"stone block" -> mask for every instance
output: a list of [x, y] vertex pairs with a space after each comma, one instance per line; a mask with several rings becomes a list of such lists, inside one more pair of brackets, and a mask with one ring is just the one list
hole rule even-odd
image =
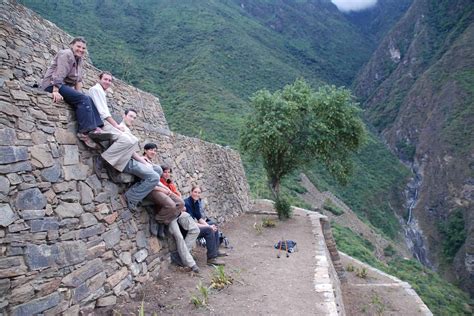
[[135, 277], [139, 275], [141, 270], [140, 265], [136, 263], [132, 263], [129, 267], [131, 272], [134, 277], [135, 275]]
[[7, 177], [1, 176], [0, 177], [0, 193], [5, 194], [5, 195], [9, 193], [10, 189], [10, 182]]
[[148, 253], [147, 249], [142, 249], [135, 253], [134, 256], [135, 260], [140, 263], [141, 262], [145, 260], [148, 255]]
[[48, 119], [47, 115], [43, 112], [30, 107], [29, 110], [31, 116], [36, 119], [39, 120], [47, 121]]
[[24, 221], [20, 221], [20, 222], [14, 224], [10, 224], [8, 227], [8, 231], [11, 233], [21, 232], [22, 231], [27, 230], [30, 228]]
[[59, 180], [61, 176], [61, 167], [59, 164], [55, 163], [53, 166], [46, 168], [42, 169], [41, 172], [41, 176], [42, 180], [54, 183], [59, 181]]
[[86, 165], [81, 164], [77, 164], [75, 165], [63, 166], [64, 176], [64, 177], [66, 181], [73, 180], [86, 180], [89, 169], [90, 168]]
[[155, 237], [150, 237], [149, 239], [148, 237], [148, 242], [149, 246], [148, 249], [150, 250], [151, 254], [156, 254], [161, 250], [161, 246], [159, 240]]
[[69, 203], [64, 202], [62, 203], [56, 207], [55, 212], [61, 219], [65, 218], [78, 217], [84, 212], [82, 206], [78, 203]]
[[28, 161], [24, 161], [20, 162], [12, 163], [4, 165], [0, 165], [0, 174], [4, 174], [22, 172], [30, 171], [32, 170], [32, 166], [30, 162]]
[[51, 294], [28, 302], [17, 306], [12, 309], [11, 316], [18, 316], [31, 315], [38, 314], [59, 304], [61, 300], [61, 295], [57, 292]]
[[132, 278], [130, 275], [124, 279], [117, 284], [113, 289], [114, 294], [118, 296], [119, 295], [120, 295], [128, 288], [132, 286]]
[[75, 133], [71, 131], [63, 129], [56, 129], [54, 134], [56, 139], [59, 144], [66, 144], [75, 145], [76, 143], [77, 138]]
[[48, 137], [44, 132], [36, 130], [31, 133], [31, 140], [32, 140], [34, 145], [44, 144], [48, 142]]
[[102, 186], [101, 182], [95, 174], [93, 174], [87, 178], [86, 182], [92, 190], [93, 190], [94, 194], [98, 194], [102, 188]]
[[45, 197], [38, 188], [33, 188], [22, 191], [20, 191], [17, 196], [15, 205], [18, 211], [19, 210], [43, 209], [46, 205], [47, 201]]
[[13, 99], [18, 100], [22, 100], [29, 101], [30, 99], [27, 94], [24, 91], [20, 90], [15, 90], [11, 89], [10, 92], [11, 96], [12, 94]]
[[18, 275], [22, 275], [26, 273], [27, 272], [27, 268], [23, 259], [23, 257], [19, 256], [15, 256], [17, 257], [9, 257], [0, 259], [0, 279], [5, 278], [13, 277]]
[[1, 213], [0, 220], [0, 226], [6, 227], [14, 222], [17, 218], [16, 214], [14, 213], [9, 204], [0, 204], [0, 215]]
[[7, 128], [4, 128], [0, 129], [0, 143], [4, 146], [11, 146], [15, 144], [16, 140], [16, 133], [14, 129], [6, 127]]
[[10, 164], [15, 162], [24, 161], [29, 159], [28, 150], [26, 146], [0, 146], [0, 164]]
[[34, 209], [35, 210], [24, 210], [20, 212], [20, 216], [25, 220], [40, 219], [44, 217], [45, 215], [45, 210], [41, 209], [42, 210], [38, 210]]
[[80, 224], [80, 220], [77, 218], [68, 218], [61, 220], [59, 224], [61, 228], [72, 229], [73, 229], [77, 228]]
[[91, 260], [100, 257], [106, 251], [106, 247], [105, 242], [101, 242], [100, 244], [90, 247], [87, 251], [87, 260]]
[[7, 293], [11, 292], [10, 291], [11, 285], [10, 279], [6, 278], [7, 279], [0, 279], [0, 297], [5, 297]]
[[63, 284], [68, 287], [77, 287], [81, 284], [86, 282], [86, 281], [94, 276], [99, 273], [103, 271], [103, 264], [101, 260], [97, 258], [89, 262], [85, 265], [69, 274], [62, 279]]
[[96, 225], [98, 222], [94, 215], [90, 213], [83, 213], [80, 218], [80, 222], [82, 227], [90, 227], [88, 226]]
[[79, 302], [91, 294], [91, 292], [87, 284], [84, 283], [72, 289], [72, 300], [73, 304], [75, 304]]
[[100, 203], [108, 202], [110, 197], [108, 193], [106, 192], [102, 192], [98, 194], [97, 194], [94, 199], [95, 202]]
[[0, 101], [0, 111], [8, 116], [22, 117], [22, 112], [14, 105], [8, 102]]
[[143, 230], [139, 230], [136, 235], [136, 240], [138, 248], [146, 248], [147, 246], [147, 239]]
[[36, 270], [54, 266], [64, 267], [80, 263], [84, 261], [86, 256], [86, 249], [85, 244], [81, 241], [74, 241], [70, 242], [64, 242], [51, 245], [37, 245], [27, 244], [25, 254], [25, 260], [28, 266], [32, 270]]
[[92, 190], [87, 184], [81, 181], [78, 184], [80, 195], [81, 193], [81, 203], [84, 204], [88, 204], [93, 202], [93, 198], [94, 198]]
[[58, 197], [59, 199], [65, 202], [71, 202], [69, 203], [79, 202], [80, 200], [80, 193], [76, 191], [71, 191], [58, 195]]
[[78, 146], [76, 145], [62, 145], [61, 148], [61, 152], [63, 156], [63, 165], [71, 165], [78, 164], [79, 162], [79, 155]]
[[54, 160], [51, 154], [49, 146], [45, 144], [39, 144], [41, 145], [36, 145], [31, 148], [30, 152], [32, 159], [35, 159], [40, 162], [43, 168], [53, 166], [54, 162]]
[[107, 204], [105, 203], [103, 203], [96, 206], [96, 211], [103, 215], [110, 214], [111, 212], [111, 211]]
[[105, 231], [105, 228], [103, 224], [99, 224], [83, 229], [79, 230], [78, 238], [80, 239], [84, 239], [101, 234]]
[[119, 271], [110, 276], [106, 281], [112, 288], [114, 287], [121, 281], [125, 278], [126, 278], [128, 274], [128, 270], [126, 267], [122, 267]]
[[57, 219], [55, 218], [48, 218], [50, 217], [42, 219], [35, 220], [31, 220], [30, 223], [31, 232], [41, 232], [54, 230], [58, 230], [59, 228], [59, 223]]
[[37, 291], [43, 295], [47, 295], [51, 293], [52, 293], [58, 289], [61, 283], [61, 278], [57, 278], [50, 281], [36, 286], [35, 289]]
[[98, 299], [96, 303], [97, 308], [98, 307], [102, 307], [111, 306], [116, 304], [117, 300], [116, 296], [110, 295], [112, 296], [103, 297]]
[[113, 224], [111, 227], [111, 229], [103, 234], [102, 235], [106, 245], [106, 248], [109, 249], [111, 248], [120, 241], [120, 237], [121, 233], [120, 229], [115, 225], [117, 224]]
[[103, 219], [106, 223], [110, 225], [110, 224], [114, 223], [118, 216], [118, 213], [116, 212], [113, 213], [104, 217]]
[[129, 265], [132, 263], [132, 257], [130, 252], [122, 252], [119, 256], [120, 260], [124, 263], [123, 264], [128, 266]]
[[9, 296], [9, 303], [13, 305], [15, 305], [18, 303], [22, 303], [29, 300], [34, 297], [34, 292], [35, 294], [34, 288], [28, 283], [18, 287], [14, 288]]

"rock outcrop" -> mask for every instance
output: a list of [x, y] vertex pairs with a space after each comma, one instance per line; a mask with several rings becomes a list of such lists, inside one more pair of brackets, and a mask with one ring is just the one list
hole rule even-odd
[[[99, 178], [93, 171], [93, 156], [99, 153], [88, 150], [75, 136], [76, 124], [73, 110], [65, 103], [54, 104], [50, 95], [32, 88], [41, 78], [55, 53], [68, 45], [72, 37], [15, 2], [1, 1], [0, 6], [0, 267], [0, 313], [15, 315], [73, 313], [114, 304], [119, 295], [133, 296], [143, 283], [159, 274], [160, 264], [166, 257], [166, 241], [157, 239], [154, 229], [153, 210], [142, 207], [134, 214], [119, 203], [118, 194], [126, 189], [127, 183], [113, 183], [104, 172]], [[170, 131], [158, 99], [119, 80], [115, 80], [113, 90], [109, 97], [109, 104], [118, 117], [127, 106], [138, 110], [138, 119], [134, 133], [139, 136], [142, 144], [152, 141], [159, 145], [159, 160], [173, 166], [175, 179], [181, 191], [186, 195], [193, 183], [201, 185], [211, 215], [222, 221], [246, 211], [250, 203], [249, 190], [239, 154], [228, 148], [176, 134]], [[87, 62], [85, 88], [92, 86], [100, 71]]]

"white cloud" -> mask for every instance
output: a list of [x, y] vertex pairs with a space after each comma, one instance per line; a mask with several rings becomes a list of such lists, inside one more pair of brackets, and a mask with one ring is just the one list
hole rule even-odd
[[345, 12], [354, 11], [358, 11], [366, 9], [373, 6], [377, 3], [377, 0], [331, 0], [333, 4], [337, 6], [339, 10]]

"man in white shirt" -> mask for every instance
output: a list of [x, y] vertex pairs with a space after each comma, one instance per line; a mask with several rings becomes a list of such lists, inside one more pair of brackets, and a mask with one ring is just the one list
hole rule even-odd
[[[134, 153], [139, 150], [138, 143], [138, 139], [131, 134], [130, 131], [125, 124], [118, 124], [111, 115], [107, 104], [106, 91], [112, 84], [112, 75], [108, 72], [104, 72], [99, 75], [99, 82], [88, 90], [88, 94], [92, 99], [104, 123], [103, 131], [112, 134], [112, 145], [99, 156], [95, 161], [95, 171], [100, 175], [103, 163], [102, 158], [108, 163], [121, 173]], [[128, 133], [124, 132], [128, 129]]]

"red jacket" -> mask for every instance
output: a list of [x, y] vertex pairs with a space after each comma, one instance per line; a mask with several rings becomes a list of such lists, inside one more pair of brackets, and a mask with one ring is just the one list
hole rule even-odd
[[180, 197], [181, 197], [181, 195], [179, 191], [178, 191], [176, 187], [171, 181], [168, 184], [167, 181], [162, 176], [160, 179], [160, 182], [166, 186], [168, 188], [175, 194]]

